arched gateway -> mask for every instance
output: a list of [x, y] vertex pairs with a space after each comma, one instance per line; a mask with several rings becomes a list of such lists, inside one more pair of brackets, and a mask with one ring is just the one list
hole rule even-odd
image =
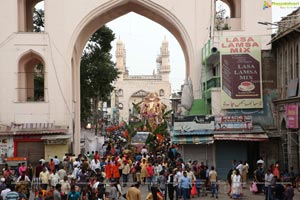
[[[81, 54], [86, 43], [91, 35], [104, 24], [130, 12], [135, 12], [160, 24], [170, 31], [175, 36], [182, 48], [184, 54], [186, 65], [186, 74], [189, 78], [191, 64], [196, 62], [192, 59], [194, 54], [191, 37], [188, 33], [184, 25], [176, 15], [170, 10], [156, 2], [144, 0], [145, 1], [110, 1], [97, 7], [87, 14], [80, 22], [74, 31], [70, 42], [69, 49], [74, 51], [68, 52], [68, 55], [72, 61], [72, 74], [73, 98], [75, 103], [75, 138], [80, 137], [80, 88], [79, 81], [80, 75], [79, 73]], [[74, 143], [75, 151], [79, 148], [79, 141], [75, 139]]]
[[[214, 23], [215, 11], [215, 0], [191, 0], [187, 1], [173, 0], [55, 0], [12, 0], [8, 1], [0, 1], [0, 18], [5, 20], [0, 20], [0, 86], [0, 141], [7, 141], [5, 153], [9, 156], [14, 156], [18, 157], [31, 155], [36, 152], [35, 158], [43, 154], [46, 157], [56, 155], [60, 157], [62, 152], [67, 151], [67, 139], [73, 141], [73, 152], [78, 155], [80, 148], [80, 61], [84, 46], [92, 34], [104, 24], [130, 12], [135, 12], [160, 24], [171, 32], [178, 41], [182, 49], [185, 59], [186, 78], [191, 78], [193, 86], [193, 95], [195, 99], [202, 99], [202, 78], [212, 72], [203, 67], [202, 48], [206, 50], [206, 57], [212, 47], [220, 48], [220, 42], [219, 37], [235, 35], [259, 35], [262, 39], [262, 49], [269, 49], [265, 46], [270, 40], [271, 30], [256, 25], [258, 21], [271, 21], [271, 9], [262, 10], [261, 2], [244, 0], [225, 1], [231, 9], [231, 18], [225, 20], [230, 30], [217, 30]], [[32, 9], [38, 3], [44, 1], [45, 26], [42, 32], [33, 32], [37, 28], [33, 24], [34, 13]], [[22, 147], [28, 146], [32, 147], [32, 151], [22, 151]], [[215, 91], [213, 98], [219, 99], [220, 91]], [[210, 61], [215, 61], [218, 54], [213, 54]], [[219, 70], [219, 64], [215, 63], [214, 67]], [[220, 105], [214, 105], [219, 111]], [[44, 151], [37, 151], [42, 146]], [[202, 76], [201, 72], [208, 72]], [[146, 41], [152, 38], [145, 38]]]

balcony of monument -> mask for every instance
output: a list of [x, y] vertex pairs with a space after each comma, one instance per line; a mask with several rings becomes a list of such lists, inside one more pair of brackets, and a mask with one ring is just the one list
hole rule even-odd
[[226, 18], [221, 20], [223, 21], [217, 25], [219, 26], [214, 27], [216, 28], [216, 31], [240, 31], [242, 28], [241, 23], [241, 18]]

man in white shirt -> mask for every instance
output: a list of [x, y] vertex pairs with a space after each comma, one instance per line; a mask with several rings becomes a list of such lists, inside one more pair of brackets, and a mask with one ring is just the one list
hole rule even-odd
[[71, 188], [70, 184], [68, 180], [68, 177], [66, 176], [62, 179], [64, 180], [60, 180], [61, 187], [61, 191], [64, 195], [68, 195], [69, 191], [70, 193], [70, 188]]
[[75, 168], [75, 166], [79, 166], [80, 165], [80, 161], [78, 159], [77, 157], [73, 163], [73, 167]]
[[50, 185], [51, 186], [55, 188], [55, 186], [59, 183], [60, 179], [58, 175], [55, 171], [54, 169], [53, 173], [51, 173], [49, 177]]
[[38, 161], [43, 163], [42, 164], [43, 166], [46, 162], [46, 161], [43, 157]]
[[243, 168], [243, 163], [241, 160], [240, 163], [237, 165], [236, 169], [239, 170], [240, 174], [242, 174]]
[[176, 168], [174, 169], [176, 172], [174, 178], [174, 185], [176, 193], [176, 199], [177, 199], [182, 197], [181, 188], [180, 190], [179, 185], [180, 179], [181, 179], [183, 175], [181, 171], [181, 168], [177, 169]]
[[100, 162], [98, 159], [94, 158], [95, 159], [92, 159], [90, 166], [93, 171], [95, 171], [96, 167], [97, 168], [101, 169]]
[[62, 179], [67, 175], [66, 171], [62, 168], [60, 169], [59, 169], [57, 173], [60, 178], [60, 180], [64, 180]]
[[141, 153], [142, 155], [146, 154], [147, 156], [148, 152], [148, 151], [146, 147], [147, 146], [143, 146], [142, 150], [141, 148]]

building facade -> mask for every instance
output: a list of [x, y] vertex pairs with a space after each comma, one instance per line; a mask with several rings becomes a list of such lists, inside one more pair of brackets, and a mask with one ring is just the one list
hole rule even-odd
[[117, 95], [118, 102], [115, 103], [117, 109], [119, 113], [118, 117], [119, 117], [118, 121], [124, 121], [128, 122], [130, 114], [134, 111], [132, 103], [136, 104], [140, 102], [150, 93], [157, 93], [162, 103], [163, 103], [167, 106], [170, 111], [171, 107], [170, 102], [171, 88], [171, 84], [169, 80], [170, 69], [168, 41], [165, 38], [162, 43], [159, 54], [156, 59], [157, 64], [157, 68], [152, 75], [130, 75], [128, 69], [126, 65], [126, 53], [125, 46], [120, 39], [117, 41], [116, 50], [116, 66], [121, 73], [118, 79], [115, 83], [116, 97]]
[[[274, 136], [270, 137], [268, 133], [276, 128], [274, 117], [274, 108], [271, 102], [277, 98], [276, 72], [274, 66], [275, 62], [271, 52], [271, 46], [265, 46], [271, 39], [266, 40], [265, 36], [260, 33], [252, 33], [244, 24], [244, 17], [249, 12], [242, 7], [246, 1], [222, 1], [230, 8], [230, 17], [226, 18], [219, 18], [216, 13], [214, 20], [214, 24], [210, 36], [203, 47], [202, 54], [202, 71], [201, 75], [202, 89], [202, 97], [197, 107], [203, 108], [197, 117], [206, 119], [213, 117], [213, 127], [208, 127], [204, 119], [197, 122], [198, 129], [191, 131], [183, 131], [178, 137], [178, 130], [174, 129], [174, 133], [179, 143], [182, 143], [183, 152], [191, 156], [192, 150], [187, 142], [192, 139], [198, 142], [199, 148], [205, 149], [208, 155], [212, 155], [213, 159], [207, 162], [217, 167], [219, 177], [226, 178], [229, 169], [232, 168], [231, 164], [232, 160], [242, 161], [246, 161], [251, 168], [250, 173], [256, 168], [256, 161], [262, 156], [266, 161], [266, 166], [278, 160], [278, 138]], [[257, 24], [262, 19], [256, 19], [250, 14], [248, 20], [253, 25], [252, 29], [258, 30], [261, 25]], [[271, 17], [266, 13], [262, 12], [261, 15], [264, 16], [266, 21], [271, 21]], [[264, 33], [271, 36], [271, 30]], [[255, 7], [259, 10], [262, 7]], [[188, 126], [187, 121], [184, 126]]]
[[300, 171], [300, 135], [299, 130], [300, 126], [299, 121], [299, 105], [300, 107], [299, 78], [300, 74], [299, 70], [300, 54], [299, 50], [300, 44], [300, 10], [299, 8], [285, 17], [278, 23], [278, 31], [272, 39], [272, 50], [276, 59], [277, 71], [277, 80], [278, 98], [273, 101], [275, 107], [276, 121], [277, 128], [276, 133], [280, 141], [279, 150], [280, 148], [281, 162], [286, 169], [294, 168], [295, 172]]
[[[160, 24], [169, 30], [179, 42], [184, 55], [186, 67], [186, 78], [192, 78], [194, 97], [199, 100], [202, 96], [202, 83], [201, 74], [203, 67], [201, 49], [212, 34], [214, 25], [213, 18], [215, 11], [215, 1], [207, 0], [203, 1], [195, 0], [185, 1], [175, 0], [96, 0], [92, 1], [80, 0], [76, 1], [70, 0], [44, 0], [45, 17], [44, 22], [45, 26], [42, 32], [34, 32], [32, 8], [42, 0], [12, 0], [0, 2], [0, 17], [7, 20], [2, 20], [0, 24], [2, 28], [0, 32], [0, 82], [2, 86], [0, 90], [1, 97], [0, 102], [0, 125], [6, 128], [0, 133], [7, 134], [13, 124], [54, 124], [55, 129], [63, 127], [73, 143], [72, 150], [77, 155], [80, 150], [80, 132], [81, 128], [80, 117], [80, 62], [83, 49], [90, 36], [104, 24], [130, 12], [135, 12]], [[268, 48], [267, 44], [270, 40], [270, 31], [261, 26], [257, 26], [257, 21], [271, 21], [271, 10], [262, 10], [262, 2], [249, 0], [234, 0], [232, 1], [224, 1], [234, 6], [229, 24], [237, 32], [223, 31], [219, 34], [235, 34], [260, 35], [262, 39], [262, 49]], [[32, 136], [23, 132], [22, 139], [30, 140]], [[39, 135], [44, 135], [48, 128], [38, 129]], [[9, 135], [12, 141], [17, 138], [13, 135]], [[40, 82], [35, 82], [35, 78]]]

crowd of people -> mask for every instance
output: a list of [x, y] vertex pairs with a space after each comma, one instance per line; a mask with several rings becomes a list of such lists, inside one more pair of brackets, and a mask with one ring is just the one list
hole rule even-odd
[[203, 184], [208, 184], [209, 178], [213, 189], [212, 196], [218, 197], [217, 190], [217, 174], [213, 167], [209, 170], [203, 162], [193, 161], [184, 162], [181, 156], [177, 151], [176, 145], [172, 144], [169, 139], [165, 139], [160, 147], [152, 153], [144, 146], [139, 153], [133, 153], [129, 151], [120, 143], [117, 137], [106, 141], [101, 150], [89, 152], [77, 156], [66, 154], [61, 160], [55, 155], [47, 161], [42, 157], [34, 168], [31, 164], [21, 163], [15, 170], [6, 164], [3, 170], [3, 176], [1, 179], [0, 190], [2, 199], [16, 199], [16, 195], [20, 199], [29, 199], [31, 194], [35, 196], [30, 199], [42, 200], [40, 199], [55, 199], [53, 200], [68, 199], [72, 200], [81, 199], [91, 200], [98, 199], [109, 199], [114, 200], [122, 198], [132, 200], [139, 199], [134, 193], [138, 193], [140, 185], [147, 188], [149, 193], [146, 198], [150, 200], [165, 199], [169, 198], [170, 200], [182, 198], [185, 200], [197, 195], [200, 196], [200, 189]]
[[292, 166], [289, 171], [288, 169], [282, 170], [280, 169], [278, 160], [276, 163], [266, 167], [264, 162], [261, 157], [257, 162], [257, 168], [253, 174], [253, 179], [254, 181], [251, 186], [252, 193], [265, 193], [265, 199], [272, 200], [292, 200], [294, 196], [294, 188], [297, 188], [300, 192], [300, 187], [299, 183], [300, 181], [299, 176], [294, 171]]
[[[151, 152], [145, 146], [138, 152], [134, 153], [127, 149], [117, 137], [110, 137], [104, 144], [101, 149], [77, 155], [78, 156], [67, 154], [60, 159], [55, 155], [47, 161], [43, 158], [40, 159], [38, 164], [34, 167], [30, 164], [22, 163], [15, 169], [11, 169], [7, 164], [3, 170], [0, 186], [1, 197], [3, 200], [10, 199], [29, 199], [31, 194], [35, 196], [30, 199], [41, 200], [51, 199], [58, 200], [75, 200], [79, 199], [86, 200], [98, 200], [103, 199], [115, 200], [119, 199], [140, 200], [141, 198], [140, 186], [148, 190], [147, 200], [161, 200], [165, 199], [176, 200], [181, 198], [185, 200], [206, 195], [210, 195], [211, 197], [218, 198], [219, 189], [217, 172], [214, 166], [207, 167], [203, 162], [195, 160], [189, 160], [185, 162], [177, 150], [177, 146], [171, 143], [169, 139], [165, 138], [159, 148]], [[254, 193], [264, 192], [266, 195], [266, 200], [285, 199], [289, 200], [293, 198], [293, 185], [296, 180], [289, 171], [289, 180], [283, 173], [280, 173], [278, 162], [264, 173], [265, 166], [263, 161], [257, 161], [257, 168], [254, 172], [254, 180], [255, 186], [251, 186]], [[233, 160], [232, 167], [228, 174], [228, 180], [230, 187], [228, 194], [231, 198], [236, 199], [241, 198], [243, 189], [246, 187], [247, 178], [249, 171], [249, 165], [244, 161], [237, 162]], [[281, 184], [282, 178], [289, 182], [285, 185]]]

